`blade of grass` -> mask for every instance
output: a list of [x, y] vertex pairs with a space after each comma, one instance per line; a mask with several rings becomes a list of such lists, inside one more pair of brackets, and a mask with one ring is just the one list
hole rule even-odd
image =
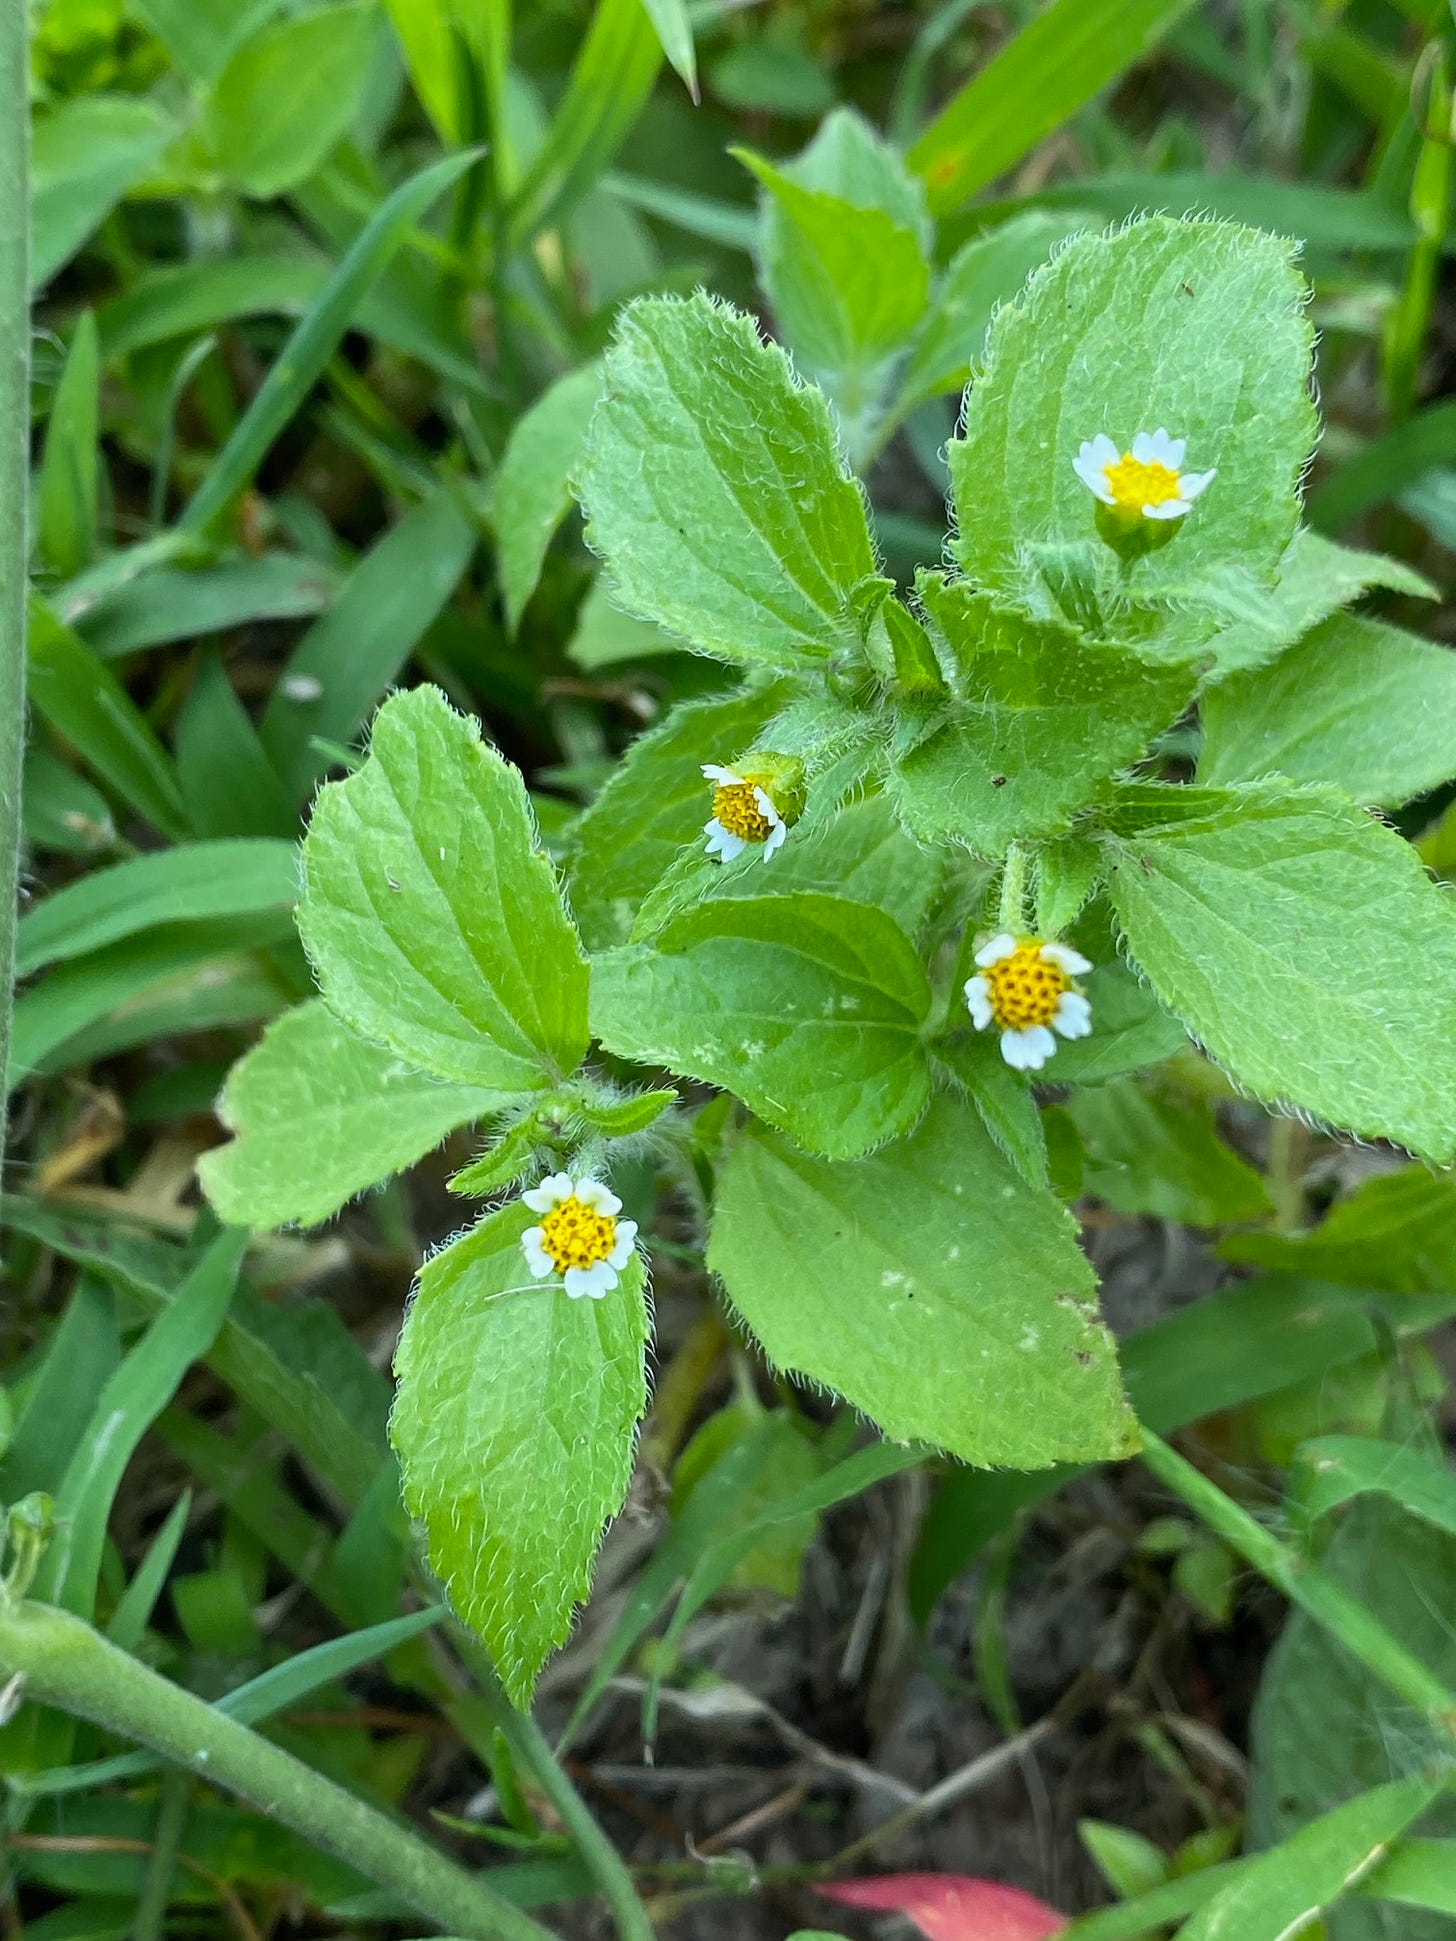
[[330, 605], [294, 648], [258, 726], [263, 750], [296, 799], [304, 799], [330, 764], [314, 745], [315, 738], [348, 742], [361, 726], [455, 590], [475, 551], [480, 532], [460, 493], [447, 481], [406, 514], [364, 555]]
[[1193, 0], [1054, 0], [960, 90], [909, 151], [907, 162], [924, 180], [933, 213], [952, 211], [1007, 170], [1144, 55], [1190, 7]]
[[91, 1611], [112, 1502], [137, 1444], [175, 1392], [189, 1366], [209, 1351], [230, 1305], [247, 1234], [231, 1230], [214, 1242], [179, 1289], [175, 1301], [152, 1324], [103, 1389], [92, 1418], [56, 1492], [57, 1531], [36, 1579], [37, 1593], [83, 1615]]
[[49, 895], [22, 918], [17, 933], [17, 975], [28, 976], [50, 963], [67, 960], [165, 923], [241, 916], [294, 905], [298, 888], [298, 856], [293, 844], [264, 838], [187, 844], [135, 858], [89, 874]]
[[117, 1602], [107, 1627], [107, 1636], [120, 1648], [133, 1652], [141, 1641], [177, 1555], [191, 1510], [192, 1490], [186, 1489], [174, 1504], [166, 1519], [153, 1538], [140, 1564]]
[[381, 205], [362, 230], [299, 323], [182, 516], [181, 529], [199, 535], [212, 532], [250, 481], [276, 438], [290, 422], [337, 347], [362, 298], [439, 195], [479, 158], [479, 150], [470, 150], [441, 159], [402, 184]]
[[561, 102], [536, 156], [505, 215], [506, 248], [517, 251], [548, 223], [566, 213], [578, 196], [595, 181], [636, 121], [652, 89], [663, 56], [658, 37], [641, 0], [601, 0]]
[[33, 595], [29, 608], [30, 639], [27, 655], [33, 708], [63, 737], [72, 744], [97, 776], [159, 832], [177, 841], [188, 833], [187, 817], [175, 768], [150, 726], [115, 677], [75, 632], [64, 625], [40, 597]]
[[[27, 510], [29, 490], [30, 402], [30, 321], [27, 302], [29, 244], [27, 194], [29, 144], [28, 7], [11, 6], [0, 11], [0, 1073], [8, 1063], [21, 831], [21, 789], [25, 733]], [[5, 1114], [0, 1109], [0, 1165], [4, 1157]]]

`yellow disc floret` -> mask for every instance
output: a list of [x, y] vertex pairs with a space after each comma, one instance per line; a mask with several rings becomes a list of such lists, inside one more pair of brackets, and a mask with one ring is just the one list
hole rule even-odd
[[1063, 996], [1071, 987], [1071, 979], [1063, 969], [1043, 956], [1039, 940], [1019, 944], [1015, 950], [983, 969], [995, 1025], [1002, 1030], [1022, 1030], [1051, 1024]]
[[774, 825], [761, 809], [755, 792], [762, 786], [761, 777], [746, 776], [739, 781], [721, 782], [714, 789], [712, 800], [713, 817], [723, 829], [743, 842], [764, 843], [772, 833]]
[[568, 1268], [587, 1269], [609, 1258], [616, 1244], [617, 1222], [613, 1215], [596, 1211], [573, 1193], [545, 1214], [540, 1223], [540, 1247], [553, 1263], [556, 1271], [564, 1274]]
[[1102, 468], [1113, 503], [1122, 512], [1139, 513], [1146, 506], [1164, 504], [1180, 498], [1181, 474], [1156, 460], [1145, 463], [1126, 451], [1118, 461]]

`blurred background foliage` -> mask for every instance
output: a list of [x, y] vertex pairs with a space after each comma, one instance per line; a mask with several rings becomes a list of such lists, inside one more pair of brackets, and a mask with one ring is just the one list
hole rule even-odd
[[[1277, 1837], [1363, 1787], [1418, 1769], [1429, 1746], [1325, 1635], [1280, 1607], [1135, 1471], [1074, 1479], [855, 1468], [856, 1423], [765, 1378], [715, 1315], [690, 1217], [662, 1208], [654, 1244], [662, 1361], [635, 1494], [580, 1637], [543, 1684], [542, 1715], [568, 1730], [562, 1769], [507, 1731], [436, 1631], [401, 1615], [413, 1567], [384, 1436], [389, 1348], [415, 1265], [452, 1226], [442, 1153], [321, 1232], [260, 1238], [209, 1328], [175, 1321], [218, 1271], [194, 1178], [223, 1074], [260, 1025], [311, 990], [291, 922], [300, 821], [319, 778], [348, 766], [373, 707], [393, 683], [437, 681], [527, 773], [546, 842], [565, 856], [573, 819], [636, 731], [723, 677], [605, 600], [566, 491], [617, 306], [637, 291], [709, 288], [759, 312], [757, 184], [734, 150], [783, 161], [847, 108], [903, 146], [933, 214], [936, 275], [960, 265], [953, 351], [865, 453], [886, 568], [903, 581], [942, 551], [945, 440], [992, 308], [1069, 230], [1146, 209], [1215, 211], [1299, 237], [1313, 288], [1325, 437], [1309, 485], [1308, 518], [1329, 535], [1389, 551], [1445, 587], [1456, 547], [1456, 402], [1451, 401], [1451, 41], [1447, 0], [598, 0], [149, 0], [34, 0], [34, 589], [4, 1337], [4, 1500], [47, 1488], [83, 1536], [50, 1594], [207, 1699], [227, 1701], [341, 1783], [416, 1819], [570, 1932], [598, 1932], [593, 1870], [568, 1806], [573, 1780], [607, 1824], [659, 1919], [717, 1934], [823, 1925], [805, 1880], [898, 1811], [874, 1859], [1002, 1874], [1074, 1907], [1151, 1887]], [[1160, 1432], [1184, 1427], [1225, 1485], [1335, 1572], [1451, 1678], [1452, 1529], [1375, 1481], [1307, 1506], [1310, 1437], [1436, 1447], [1448, 1412], [1446, 1317], [1456, 1310], [1456, 1182], [1253, 1112], [1190, 1054], [1047, 1111], [1059, 1187], [1083, 1212], [1140, 1415]], [[277, 1825], [56, 1715], [25, 1710], [7, 1728], [6, 1934], [55, 1941], [192, 1932], [413, 1932], [403, 1907]], [[1330, 1923], [1338, 1937], [1451, 1933], [1455, 1869], [1446, 1913], [1353, 1902]], [[922, 1789], [1040, 1717], [1040, 1736], [953, 1806]], [[1432, 868], [1456, 876], [1456, 812], [1439, 796], [1401, 814]], [[672, 1779], [643, 1782], [638, 1703]], [[1383, 595], [1380, 609], [1442, 637], [1427, 606]], [[644, 1221], [656, 1194], [647, 1169], [618, 1185]]]

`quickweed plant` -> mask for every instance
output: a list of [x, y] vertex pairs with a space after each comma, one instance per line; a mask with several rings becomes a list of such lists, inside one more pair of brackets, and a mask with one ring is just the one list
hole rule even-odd
[[[545, 1941], [534, 1907], [600, 1896], [631, 1941], [715, 1898], [839, 1875], [887, 1829], [776, 1868], [682, 1851], [641, 1862], [587, 1810], [569, 1757], [616, 1679], [636, 1679], [648, 1746], [713, 1600], [793, 1592], [824, 1513], [912, 1475], [936, 1478], [903, 1584], [925, 1655], [942, 1595], [976, 1565], [975, 1694], [1026, 1751], [1000, 1620], [1026, 1514], [1086, 1468], [1141, 1456], [1161, 1495], [1125, 1546], [1138, 1595], [1225, 1639], [1267, 1582], [1293, 1607], [1253, 1707], [1248, 1795], [1224, 1800], [1151, 1716], [1138, 1741], [1204, 1822], [1175, 1842], [1089, 1821], [1084, 1844], [1120, 1904], [1072, 1923], [1077, 1938], [1437, 1935], [1455, 1902], [1456, 1649], [1442, 1616], [1456, 1542], [1456, 1495], [1432, 1426], [1442, 1381], [1417, 1340], [1456, 1304], [1456, 910], [1449, 893], [1456, 687], [1450, 650], [1410, 630], [1438, 589], [1404, 558], [1336, 543], [1328, 493], [1359, 513], [1413, 403], [1444, 220], [1450, 103], [1438, 41], [1418, 76], [1405, 278], [1380, 320], [1389, 432], [1306, 494], [1317, 453], [1316, 322], [1342, 329], [1319, 253], [1196, 196], [1123, 192], [1097, 177], [963, 232], [955, 214], [1035, 140], [1069, 48], [1130, 61], [1143, 31], [1095, 0], [1057, 0], [916, 136], [928, 27], [887, 110], [897, 141], [841, 106], [790, 159], [734, 146], [755, 211], [603, 173], [667, 59], [696, 88], [695, 39], [680, 8], [605, 0], [544, 134], [501, 16], [452, 6], [304, 6], [218, 44], [156, 0], [135, 26], [57, 17], [36, 36], [42, 283], [96, 233], [86, 274], [130, 277], [140, 242], [90, 167], [104, 131], [146, 193], [247, 240], [245, 253], [170, 265], [78, 312], [54, 370], [34, 481], [29, 852], [79, 860], [20, 920], [13, 1076], [29, 1079], [41, 1130], [6, 1241], [30, 1302], [69, 1264], [65, 1308], [16, 1360], [0, 1645], [11, 1858], [42, 1939], [182, 1931], [210, 1897], [241, 1932], [300, 1897], [331, 1920]], [[305, 1723], [375, 1662], [467, 1748], [490, 1802], [436, 1830], [517, 1851], [480, 1868], [405, 1823], [421, 1747], [356, 1735], [330, 1752]], [[1148, 1223], [1214, 1235], [1225, 1282], [1117, 1340], [1099, 1305], [1098, 1232]], [[759, 283], [664, 268], [629, 222], [642, 289], [587, 238], [619, 193], [751, 248]], [[322, 1225], [365, 1216], [399, 1284], [371, 1361], [331, 1304], [291, 1292], [338, 1269]], [[669, 1486], [660, 1532], [623, 1598], [565, 1657], [605, 1534], [644, 1473]], [[301, 619], [309, 623], [258, 699], [213, 643], [152, 684], [138, 655]], [[118, 1493], [156, 1441], [206, 1490], [127, 1522]], [[946, 526], [880, 504], [885, 469], [906, 453], [946, 490]], [[302, 318], [284, 337], [217, 344], [281, 276]], [[271, 1641], [300, 1594], [326, 1613], [330, 1635], [290, 1653]], [[550, 1745], [532, 1699], [577, 1657], [579, 1688]], [[405, 1181], [444, 1148], [447, 1195], [421, 1228]], [[116, 1107], [106, 1074], [178, 1041], [205, 1048], [148, 1069]], [[268, 467], [312, 394], [312, 438], [286, 482]], [[377, 496], [401, 511], [352, 559], [327, 516], [352, 535]], [[261, 110], [310, 74], [307, 134]], [[1401, 513], [1440, 531], [1440, 480], [1427, 477]], [[1285, 1469], [1277, 1515], [1257, 1514], [1250, 1469]], [[283, 198], [338, 260], [275, 234]], [[126, 1140], [158, 1120], [180, 1128], [136, 1164]], [[1023, 71], [1020, 133], [991, 110]], [[1058, 1921], [1023, 1895], [998, 1903], [1007, 1920]], [[101, 1072], [79, 1120], [61, 1080]], [[859, 1905], [925, 1907], [881, 1882]], [[342, 352], [367, 303], [367, 362]], [[704, 1401], [726, 1357], [735, 1399]]]

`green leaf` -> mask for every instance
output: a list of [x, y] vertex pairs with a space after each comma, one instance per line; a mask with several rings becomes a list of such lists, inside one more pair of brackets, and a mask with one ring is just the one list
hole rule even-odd
[[297, 851], [291, 843], [265, 841], [240, 841], [183, 845], [130, 859], [83, 877], [50, 894], [23, 915], [16, 929], [16, 976], [28, 976], [50, 963], [66, 960], [164, 923], [246, 915], [256, 911], [293, 908], [298, 886]]
[[199, 836], [214, 838], [261, 835], [294, 838], [298, 832], [298, 815], [260, 743], [251, 717], [234, 690], [220, 654], [215, 650], [201, 656], [192, 687], [179, 712], [174, 733], [179, 783], [192, 823]]
[[351, 1029], [437, 1077], [508, 1091], [537, 1090], [575, 1068], [586, 1051], [586, 964], [559, 895], [551, 865], [537, 847], [528, 801], [519, 773], [481, 743], [476, 724], [454, 713], [439, 690], [427, 687], [388, 700], [375, 719], [369, 759], [355, 775], [321, 790], [304, 847], [305, 892], [299, 909], [299, 928], [328, 1005]]
[[1305, 1234], [1261, 1232], [1227, 1236], [1219, 1251], [1227, 1259], [1344, 1284], [1418, 1293], [1439, 1293], [1456, 1287], [1456, 1180], [1449, 1174], [1434, 1174], [1419, 1166], [1408, 1166], [1367, 1180], [1339, 1200], [1318, 1227]]
[[131, 0], [131, 9], [172, 56], [178, 65], [203, 81], [211, 80], [226, 60], [237, 40], [256, 30], [278, 6], [278, 0], [194, 0]]
[[38, 547], [46, 563], [62, 577], [78, 573], [90, 562], [96, 543], [98, 508], [98, 400], [99, 366], [97, 328], [94, 312], [85, 311], [79, 320], [50, 409], [37, 493]]
[[869, 795], [816, 819], [807, 816], [791, 831], [786, 843], [767, 865], [754, 866], [758, 859], [745, 857], [737, 867], [715, 866], [701, 892], [706, 898], [777, 897], [808, 891], [877, 907], [911, 938], [920, 930], [941, 887], [946, 865], [945, 851], [919, 845], [906, 837], [885, 797]]
[[203, 113], [198, 134], [219, 170], [247, 194], [267, 199], [293, 189], [310, 178], [349, 128], [361, 108], [375, 48], [378, 14], [371, 0], [348, 0], [292, 15], [245, 37], [221, 69]]
[[639, 905], [687, 845], [701, 845], [703, 828], [711, 813], [711, 791], [701, 772], [704, 763], [730, 766], [753, 747], [760, 731], [779, 709], [783, 688], [762, 689], [678, 705], [658, 726], [634, 741], [574, 830], [574, 846], [568, 869], [569, 894], [585, 941], [592, 950], [628, 940]]
[[[1423, 1778], [1397, 1781], [1366, 1792], [1305, 1825], [1219, 1891], [1180, 1931], [1181, 1941], [1286, 1941], [1321, 1911], [1335, 1904], [1380, 1860], [1396, 1837], [1421, 1816], [1440, 1790], [1440, 1781]], [[1412, 1925], [1402, 1921], [1402, 1941], [1418, 1941]], [[1329, 1715], [1322, 1701], [1317, 1707], [1328, 1729]]]
[[1059, 937], [1072, 925], [1101, 883], [1105, 863], [1100, 847], [1093, 838], [1074, 836], [1040, 849], [1036, 857], [1035, 895], [1038, 933], [1045, 937]]
[[1076, 1244], [1074, 1222], [1049, 1195], [1028, 1186], [996, 1148], [969, 1105], [940, 1097], [914, 1135], [850, 1166], [827, 1166], [771, 1132], [750, 1129], [734, 1140], [721, 1176], [708, 1261], [773, 1365], [838, 1391], [893, 1440], [928, 1440], [971, 1463], [1038, 1468], [1064, 1459], [1126, 1456], [1136, 1445], [1135, 1425], [1122, 1396], [1112, 1339], [1096, 1316], [1091, 1271]]
[[898, 225], [911, 230], [927, 251], [935, 235], [928, 215], [923, 185], [907, 168], [900, 154], [855, 109], [839, 106], [827, 112], [808, 146], [783, 171], [804, 188], [830, 195], [860, 209], [880, 209]]
[[246, 488], [276, 438], [291, 421], [340, 342], [365, 295], [438, 196], [478, 159], [474, 150], [448, 155], [401, 183], [374, 211], [279, 353], [178, 522], [182, 531], [202, 535], [219, 522], [235, 498]]
[[224, 1222], [261, 1228], [317, 1225], [362, 1191], [413, 1164], [457, 1127], [492, 1115], [508, 1101], [501, 1093], [476, 1087], [442, 1084], [403, 1066], [395, 1056], [351, 1035], [320, 1002], [309, 1002], [273, 1021], [261, 1040], [232, 1070], [217, 1111], [233, 1141], [204, 1155], [198, 1166], [205, 1192]]
[[860, 205], [851, 197], [810, 183], [801, 164], [781, 170], [745, 149], [734, 151], [766, 190], [760, 241], [761, 274], [778, 328], [808, 375], [821, 383], [837, 404], [851, 447], [870, 429], [889, 380], [889, 360], [903, 347], [922, 316], [928, 300], [929, 270], [916, 229], [874, 205]]
[[519, 1238], [536, 1216], [519, 1203], [486, 1218], [424, 1265], [395, 1358], [398, 1388], [389, 1431], [403, 1468], [405, 1504], [425, 1525], [430, 1558], [458, 1614], [486, 1641], [512, 1699], [524, 1705], [546, 1658], [567, 1636], [574, 1608], [589, 1592], [591, 1567], [605, 1522], [620, 1509], [630, 1480], [635, 1429], [646, 1403], [645, 1354], [648, 1326], [643, 1270], [636, 1256], [604, 1300], [569, 1300], [558, 1286], [530, 1285]]
[[[1229, 224], [1152, 217], [1113, 235], [1074, 237], [996, 318], [988, 340], [984, 372], [968, 394], [963, 433], [948, 449], [959, 534], [953, 550], [972, 580], [1014, 595], [1026, 573], [1030, 547], [1093, 546], [1109, 599], [1121, 587], [1144, 602], [1225, 569], [1271, 584], [1296, 525], [1299, 479], [1315, 438], [1316, 418], [1308, 394], [1312, 333], [1304, 308], [1306, 291], [1286, 242]], [[1136, 433], [1161, 426], [1187, 441], [1189, 469], [1217, 468], [1217, 476], [1166, 546], [1136, 561], [1124, 580], [1113, 552], [1096, 539], [1095, 497], [1072, 468], [1081, 444], [1105, 432], [1126, 449]]]
[[1404, 1444], [1361, 1437], [1336, 1435], [1315, 1438], [1300, 1445], [1288, 1490], [1304, 1516], [1315, 1521], [1355, 1497], [1371, 1492], [1390, 1497], [1405, 1511], [1449, 1535], [1456, 1536], [1456, 1478], [1447, 1466], [1427, 1451]]
[[465, 1196], [487, 1197], [523, 1178], [537, 1163], [539, 1132], [534, 1116], [529, 1114], [508, 1128], [483, 1154], [451, 1177], [447, 1183], [450, 1191]]
[[1111, 844], [1111, 899], [1131, 952], [1163, 1002], [1250, 1093], [1269, 1102], [1288, 1101], [1362, 1137], [1388, 1138], [1440, 1164], [1456, 1154], [1456, 917], [1407, 844], [1332, 791], [1228, 790], [1222, 813]]
[[1202, 1228], [1259, 1217], [1269, 1211], [1268, 1197], [1259, 1173], [1219, 1137], [1212, 1110], [1206, 1103], [1159, 1094], [1127, 1079], [1075, 1092], [1065, 1103], [1082, 1139], [1086, 1155], [1085, 1190], [1120, 1213], [1143, 1214]]
[[1176, 716], [1191, 690], [1192, 676], [1186, 668], [1145, 664], [1120, 648], [1085, 642], [1068, 633], [1002, 612], [970, 585], [926, 574], [919, 585], [928, 615], [954, 664], [957, 699], [889, 770], [886, 785], [910, 833], [923, 840], [953, 839], [985, 857], [999, 856], [1012, 838], [1052, 836], [1066, 829], [1076, 811], [1095, 800], [1113, 773], [1145, 753], [1155, 733]]
[[664, 54], [684, 82], [695, 103], [699, 100], [696, 61], [691, 18], [685, 0], [643, 0]]
[[831, 896], [803, 893], [716, 899], [672, 918], [654, 942], [608, 951], [592, 962], [592, 1030], [610, 1051], [730, 1089], [761, 1116], [829, 1157], [850, 1158], [908, 1128], [925, 1106], [929, 1081], [918, 1034], [931, 1005], [925, 972], [903, 932], [880, 910]]
[[635, 1093], [619, 1099], [582, 1099], [576, 1107], [588, 1124], [609, 1138], [629, 1137], [648, 1128], [666, 1111], [678, 1103], [678, 1095], [675, 1090], [668, 1088]]
[[1202, 709], [1204, 736], [1197, 775], [1200, 783], [1225, 784], [1257, 779], [1276, 772], [1298, 782], [1330, 782], [1360, 802], [1394, 808], [1456, 775], [1456, 655], [1446, 648], [1373, 620], [1342, 614], [1329, 620], [1269, 666], [1228, 678], [1205, 694]]
[[1261, 665], [1277, 657], [1313, 629], [1373, 588], [1384, 588], [1414, 597], [1435, 598], [1431, 583], [1400, 562], [1379, 555], [1343, 548], [1308, 528], [1299, 529], [1286, 549], [1264, 622], [1247, 621], [1224, 628], [1208, 644], [1214, 663], [1211, 681]]
[[40, 597], [31, 596], [27, 645], [29, 698], [37, 713], [79, 752], [91, 769], [161, 833], [178, 840], [187, 834], [187, 819], [174, 766], [139, 710], [116, 679], [75, 633], [63, 625]]
[[1029, 1085], [1004, 1062], [995, 1034], [962, 1029], [935, 1043], [932, 1056], [955, 1088], [964, 1090], [998, 1149], [1012, 1164], [1030, 1186], [1045, 1187], [1048, 1183], [1047, 1140], [1040, 1111]]
[[844, 468], [826, 402], [819, 392], [798, 386], [784, 352], [761, 341], [752, 320], [701, 295], [686, 300], [642, 299], [624, 310], [605, 367], [605, 388], [575, 487], [588, 518], [587, 541], [607, 560], [619, 604], [717, 658], [777, 666], [814, 665], [856, 638], [845, 609], [850, 592], [876, 569], [861, 490]]
[[116, 204], [148, 172], [176, 130], [152, 103], [134, 96], [91, 94], [78, 96], [37, 117], [33, 135], [31, 181], [32, 244], [30, 270], [32, 288], [43, 288], [80, 248]]
[[569, 481], [585, 445], [590, 416], [603, 387], [601, 365], [593, 360], [557, 380], [515, 424], [493, 482], [491, 500], [499, 572], [508, 626], [514, 634], [537, 583], [553, 535], [572, 505]]
[[477, 544], [478, 528], [447, 479], [385, 532], [355, 566], [326, 609], [295, 646], [279, 676], [258, 728], [261, 746], [297, 800], [305, 797], [330, 765], [328, 756], [312, 744], [317, 739], [349, 742], [405, 666], [411, 653], [447, 604], [469, 566]]
[[1003, 173], [1138, 60], [1189, 8], [1193, 0], [1053, 0], [955, 95], [910, 151], [908, 162], [925, 180], [932, 210], [938, 214], [954, 209]]
[[997, 309], [1017, 296], [1031, 273], [1045, 263], [1062, 241], [1090, 225], [1090, 220], [1076, 212], [1032, 211], [1013, 217], [997, 228], [966, 243], [949, 262], [917, 334], [899, 383], [899, 408], [902, 413], [932, 397], [963, 388], [983, 356], [987, 330]]
[[1148, 1891], [1166, 1879], [1169, 1861], [1160, 1848], [1143, 1836], [1129, 1829], [1090, 1819], [1081, 1819], [1077, 1827], [1079, 1836], [1097, 1867], [1117, 1895], [1123, 1900]]
[[[1387, 1900], [1449, 1916], [1456, 1915], [1456, 1840], [1408, 1839], [1400, 1841], [1388, 1856], [1362, 1881], [1359, 1891], [1379, 1900]], [[1419, 1937], [1411, 1935], [1405, 1941], [1419, 1941]]]

